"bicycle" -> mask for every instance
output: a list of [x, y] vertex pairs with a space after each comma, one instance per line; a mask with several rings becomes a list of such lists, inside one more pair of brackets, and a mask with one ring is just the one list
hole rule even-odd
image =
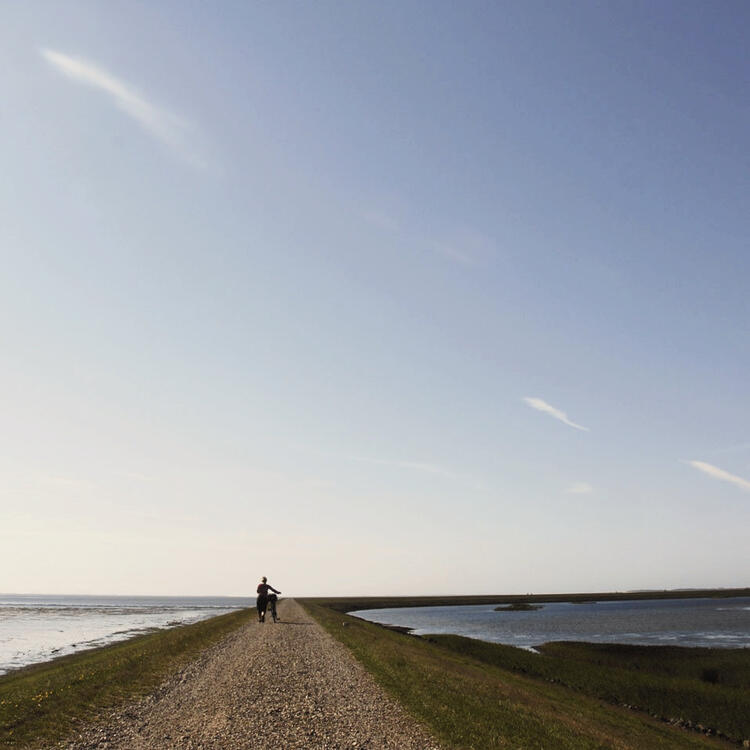
[[280, 620], [277, 613], [277, 602], [278, 598], [275, 593], [271, 593], [268, 597], [268, 601], [267, 608], [270, 608], [271, 613], [274, 624]]

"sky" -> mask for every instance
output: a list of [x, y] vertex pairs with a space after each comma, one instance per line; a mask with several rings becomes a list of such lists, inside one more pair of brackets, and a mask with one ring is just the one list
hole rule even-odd
[[527, 593], [747, 586], [750, 569], [750, 252], [750, 62], [747, 41], [750, 5], [739, 1], [524, 2], [135, 2], [3, 2], [0, 16], [0, 591], [10, 593], [252, 595], [261, 575], [288, 595]]

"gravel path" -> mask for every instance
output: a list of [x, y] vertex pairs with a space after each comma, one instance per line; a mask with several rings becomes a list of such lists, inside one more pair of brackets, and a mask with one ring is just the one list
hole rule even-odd
[[87, 730], [74, 741], [58, 746], [70, 750], [113, 749], [128, 750], [220, 748], [226, 750], [257, 748], [268, 745], [284, 750], [293, 748], [320, 749], [384, 748], [438, 750], [438, 743], [381, 690], [344, 647], [328, 635], [294, 600], [283, 600], [279, 609], [281, 622], [244, 626], [207, 651], [196, 661], [173, 675], [153, 694], [106, 717], [103, 723]]

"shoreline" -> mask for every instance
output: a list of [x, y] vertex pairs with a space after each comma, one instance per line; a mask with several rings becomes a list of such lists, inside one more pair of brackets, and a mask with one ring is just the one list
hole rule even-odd
[[609, 601], [638, 601], [680, 599], [716, 599], [750, 597], [750, 587], [743, 588], [711, 589], [671, 589], [660, 591], [597, 592], [553, 594], [446, 595], [438, 596], [384, 596], [300, 597], [300, 600], [322, 605], [341, 613], [347, 613], [360, 610], [439, 606], [532, 604], [537, 603], [591, 603]]
[[246, 601], [235, 601], [214, 597], [187, 599], [183, 597], [161, 598], [97, 596], [85, 598], [77, 595], [48, 597], [19, 595], [5, 595], [0, 601], [0, 676], [37, 664], [47, 663], [56, 658], [126, 641], [151, 633], [198, 622], [245, 608], [250, 604]]
[[[442, 606], [372, 608], [346, 611], [349, 616], [377, 625], [416, 636], [455, 635], [489, 643], [534, 650], [554, 642], [609, 644], [632, 646], [722, 650], [750, 649], [750, 596], [738, 597], [704, 597], [629, 599], [617, 601], [520, 603], [496, 605], [490, 603], [444, 602]], [[339, 601], [321, 603], [337, 612]]]

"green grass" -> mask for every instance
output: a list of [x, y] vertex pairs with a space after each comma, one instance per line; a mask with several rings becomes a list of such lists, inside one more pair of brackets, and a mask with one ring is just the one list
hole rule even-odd
[[[617, 749], [704, 748], [727, 744], [695, 732], [668, 725], [640, 711], [634, 711], [606, 702], [593, 691], [589, 694], [577, 685], [564, 685], [554, 673], [531, 673], [525, 659], [543, 658], [511, 647], [498, 647], [467, 639], [414, 637], [353, 618], [317, 599], [300, 601], [331, 634], [345, 644], [386, 690], [401, 702], [409, 712], [426, 724], [448, 747], [487, 750], [495, 748]], [[584, 648], [576, 657], [569, 654], [546, 658], [576, 665], [582, 678], [597, 671], [596, 657]], [[741, 692], [744, 668], [724, 669], [738, 683], [735, 692]], [[690, 680], [690, 688], [696, 687], [696, 680], [681, 673], [675, 678]], [[622, 658], [611, 653], [608, 657], [619, 664]], [[703, 670], [701, 665], [680, 670]], [[493, 649], [498, 648], [504, 653], [499, 658]], [[653, 668], [650, 676], [658, 676], [658, 669]], [[340, 600], [330, 602], [340, 606]]]
[[96, 718], [102, 710], [149, 691], [158, 685], [168, 673], [197, 655], [202, 650], [249, 621], [253, 610], [241, 610], [192, 624], [154, 632], [119, 643], [59, 658], [53, 661], [16, 670], [0, 677], [0, 747], [21, 747], [32, 743], [51, 742], [65, 737], [73, 727]]
[[750, 649], [717, 649], [578, 643], [550, 643], [540, 648], [541, 656], [517, 648], [455, 636], [429, 636], [429, 641], [445, 649], [513, 672], [556, 682], [613, 704], [628, 705], [650, 714], [695, 725], [701, 724], [717, 733], [738, 741], [750, 737]]

